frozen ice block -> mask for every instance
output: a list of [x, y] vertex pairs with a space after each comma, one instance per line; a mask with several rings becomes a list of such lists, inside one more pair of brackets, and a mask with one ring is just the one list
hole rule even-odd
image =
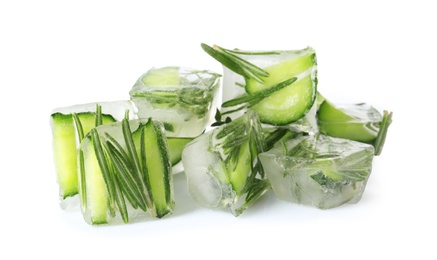
[[82, 211], [85, 221], [92, 225], [122, 223], [128, 223], [134, 220], [139, 221], [147, 217], [160, 218], [172, 214], [174, 207], [173, 180], [171, 169], [171, 163], [168, 145], [164, 127], [161, 121], [150, 119], [125, 120], [96, 127], [84, 138], [80, 146], [80, 154], [83, 158], [79, 176], [79, 190]]
[[[228, 50], [215, 46], [218, 53], [223, 53], [231, 58], [230, 60], [215, 56], [223, 65], [223, 103], [242, 97], [254, 95], [273, 88], [278, 84], [296, 76], [297, 80], [286, 87], [269, 94], [262, 100], [255, 104], [251, 101], [239, 106], [222, 107], [222, 113], [227, 115], [234, 119], [240, 117], [246, 110], [253, 110], [257, 112], [261, 122], [265, 124], [289, 127], [291, 130], [307, 132], [317, 132], [316, 109], [315, 99], [317, 92], [317, 67], [315, 50], [309, 47], [301, 50], [267, 51]], [[215, 52], [209, 49], [213, 57]]]
[[188, 143], [182, 154], [182, 161], [187, 179], [189, 192], [194, 199], [201, 205], [209, 208], [222, 207], [226, 207], [236, 216], [240, 215], [243, 211], [269, 188], [269, 184], [265, 179], [258, 160], [257, 159], [257, 154], [263, 151], [265, 147], [263, 134], [259, 120], [255, 112], [249, 112], [241, 117], [227, 124], [218, 127], [196, 138], [192, 142]]
[[[62, 209], [73, 209], [79, 206], [79, 201], [76, 195], [78, 194], [78, 183], [77, 179], [78, 169], [77, 150], [79, 146], [80, 140], [73, 115], [74, 113], [80, 123], [82, 131], [81, 132], [85, 135], [98, 124], [105, 124], [122, 120], [127, 110], [130, 110], [129, 117], [135, 118], [136, 109], [130, 100], [121, 101], [105, 102], [83, 104], [59, 108], [52, 111], [50, 118], [50, 122], [52, 133], [53, 153], [56, 176], [59, 187], [60, 205]], [[96, 122], [96, 114], [99, 114], [100, 122]], [[100, 107], [99, 113], [96, 109]]]
[[333, 208], [346, 203], [355, 203], [360, 200], [371, 172], [374, 153], [373, 146], [359, 142], [322, 135], [301, 136], [279, 143], [271, 150], [260, 154], [259, 157], [273, 190], [277, 197], [283, 200], [317, 207], [323, 209]]
[[168, 123], [173, 129], [174, 136], [194, 137], [200, 134], [211, 124], [216, 111], [218, 94], [220, 86], [220, 75], [209, 71], [175, 67], [152, 68], [140, 77], [130, 91], [131, 100], [135, 103], [138, 108], [138, 114], [140, 118], [146, 118], [151, 117]]

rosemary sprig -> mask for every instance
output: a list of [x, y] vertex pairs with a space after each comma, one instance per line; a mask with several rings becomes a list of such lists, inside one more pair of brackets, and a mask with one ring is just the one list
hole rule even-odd
[[227, 101], [222, 104], [222, 107], [229, 107], [239, 105], [244, 103], [248, 103], [252, 106], [256, 104], [260, 101], [274, 93], [288, 86], [296, 81], [297, 80], [296, 76], [291, 78], [283, 81], [275, 85], [270, 88], [257, 92], [253, 94], [246, 94], [237, 98]]
[[125, 117], [122, 121], [122, 128], [123, 134], [127, 149], [127, 153], [133, 166], [133, 169], [139, 177], [140, 182], [140, 186], [145, 195], [147, 207], [151, 209], [150, 213], [153, 217], [157, 214], [151, 210], [155, 208], [153, 206], [153, 201], [150, 193], [148, 187], [147, 189], [147, 184], [143, 175], [143, 171], [137, 153], [133, 140], [128, 118], [128, 110]]
[[203, 43], [202, 42], [201, 46], [204, 51], [219, 62], [224, 66], [236, 73], [246, 78], [252, 78], [262, 83], [263, 81], [262, 77], [268, 77], [269, 73], [255, 65], [235, 55], [236, 51], [231, 51], [222, 47], [215, 45], [211, 47]]
[[111, 159], [117, 172], [119, 177], [119, 181], [126, 196], [134, 209], [138, 207], [142, 210], [146, 212], [147, 210], [146, 200], [145, 197], [138, 186], [139, 183], [133, 173], [132, 168], [129, 162], [127, 155], [125, 155], [124, 151], [117, 148], [119, 144], [115, 146], [112, 142], [106, 141], [106, 148]]
[[96, 104], [96, 116], [95, 125], [96, 127], [102, 125], [102, 107], [98, 104]]
[[392, 122], [392, 112], [389, 112], [385, 110], [383, 112], [383, 116], [378, 134], [374, 142], [375, 154], [377, 156], [381, 154], [385, 141], [388, 130], [389, 127]]
[[97, 160], [100, 168], [101, 169], [103, 178], [107, 187], [109, 204], [111, 208], [114, 208], [114, 202], [115, 194], [114, 188], [115, 190], [114, 184], [112, 180], [109, 166], [105, 156], [103, 148], [100, 139], [99, 135], [96, 129], [95, 128], [91, 130], [92, 141]]
[[111, 167], [110, 176], [111, 180], [113, 183], [113, 191], [114, 199], [117, 205], [121, 215], [124, 223], [128, 223], [129, 222], [129, 218], [126, 204], [124, 196], [125, 196], [122, 191], [121, 183], [120, 183], [119, 179], [119, 175], [115, 173], [114, 165], [110, 163]]

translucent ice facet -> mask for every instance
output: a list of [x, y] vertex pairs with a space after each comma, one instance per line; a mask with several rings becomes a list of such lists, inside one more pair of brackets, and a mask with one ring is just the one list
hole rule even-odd
[[218, 93], [220, 85], [220, 75], [209, 71], [191, 69], [176, 67], [165, 67], [161, 68], [153, 68], [140, 77], [130, 91], [131, 100], [135, 103], [138, 108], [138, 114], [140, 118], [145, 118], [152, 117], [158, 120], [168, 123], [172, 128], [175, 136], [194, 137], [202, 133], [206, 127], [210, 125], [216, 112]]
[[[80, 123], [81, 132], [85, 135], [98, 124], [105, 124], [122, 120], [127, 110], [129, 111], [129, 118], [135, 118], [136, 109], [131, 101], [120, 101], [104, 102], [83, 104], [53, 109], [50, 119], [52, 133], [53, 153], [57, 181], [59, 185], [60, 205], [62, 209], [73, 209], [79, 206], [79, 202], [76, 195], [78, 194], [78, 184], [77, 177], [78, 171], [77, 167], [78, 163], [77, 150], [82, 137], [78, 135], [78, 128], [76, 123]], [[99, 117], [99, 122], [96, 121]], [[100, 114], [100, 116], [95, 115]]]
[[373, 146], [359, 142], [322, 135], [311, 135], [297, 137], [278, 144], [271, 150], [260, 154], [259, 157], [274, 192], [280, 199], [302, 204], [315, 206], [322, 209], [326, 209], [336, 207], [348, 202], [350, 203], [359, 201], [363, 193], [372, 168], [372, 163], [374, 155], [374, 150]]
[[317, 116], [320, 132], [334, 137], [350, 139], [352, 140], [369, 143], [373, 143], [378, 133], [382, 117], [380, 113], [376, 109], [369, 105], [364, 103], [341, 105], [335, 105], [326, 100], [320, 106]]
[[263, 151], [265, 146], [263, 134], [259, 120], [255, 112], [249, 112], [241, 117], [227, 124], [218, 127], [200, 136], [188, 144], [184, 150], [182, 156], [182, 160], [188, 184], [189, 191], [191, 195], [200, 205], [211, 208], [223, 206], [228, 208], [234, 215], [238, 216], [252, 203], [267, 190], [268, 186], [260, 169], [260, 165], [257, 159], [257, 154]]

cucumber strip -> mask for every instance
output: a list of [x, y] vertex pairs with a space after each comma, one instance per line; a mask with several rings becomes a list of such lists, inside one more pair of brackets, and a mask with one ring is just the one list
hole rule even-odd
[[55, 168], [57, 175], [57, 180], [60, 190], [60, 195], [62, 199], [78, 194], [77, 168], [76, 139], [72, 116], [71, 114], [66, 114], [56, 113], [51, 115], [52, 124], [53, 146], [53, 151]]
[[142, 153], [142, 158], [145, 158], [145, 162], [141, 162], [146, 165], [147, 169], [148, 178], [151, 190], [153, 200], [156, 211], [157, 217], [161, 218], [169, 214], [173, 211], [174, 204], [173, 200], [172, 177], [171, 164], [169, 158], [168, 146], [163, 131], [164, 128], [160, 122], [149, 119], [142, 130], [141, 140], [143, 141], [141, 145], [146, 149], [141, 149]]
[[103, 179], [106, 185], [108, 194], [108, 201], [109, 205], [111, 208], [115, 208], [114, 200], [115, 198], [115, 192], [116, 194], [114, 183], [111, 176], [110, 166], [107, 160], [101, 143], [100, 138], [96, 130], [94, 128], [92, 131], [91, 129], [91, 134], [93, 142], [93, 146], [95, 151], [97, 161], [100, 167]]
[[269, 88], [272, 86], [289, 78], [294, 77], [306, 71], [316, 65], [315, 58], [315, 53], [311, 52], [302, 56], [292, 58], [273, 65], [263, 69], [270, 75], [266, 77], [262, 76], [263, 83], [258, 81], [252, 78], [246, 78], [246, 84], [245, 89], [247, 93], [252, 94]]
[[142, 79], [141, 79], [144, 84], [145, 85], [151, 87], [176, 87], [180, 85], [180, 82], [179, 67], [163, 67], [165, 68], [152, 69], [148, 71]]
[[371, 144], [374, 142], [378, 134], [381, 117], [380, 113], [374, 108], [363, 103], [344, 106], [335, 105], [327, 100], [326, 100], [321, 104], [317, 115], [319, 128], [320, 132], [330, 136], [348, 139]]
[[[55, 168], [60, 189], [60, 195], [62, 199], [77, 195], [79, 192], [78, 175], [78, 166], [76, 132], [78, 135], [78, 141], [82, 140], [87, 133], [93, 128], [95, 127], [96, 114], [93, 112], [83, 112], [79, 113], [64, 114], [60, 113], [53, 113], [51, 117], [53, 133], [53, 147]], [[108, 123], [116, 121], [112, 116], [103, 114], [101, 118], [102, 123]]]
[[80, 176], [84, 176], [86, 181], [82, 181], [85, 185], [80, 189], [86, 191], [86, 201], [81, 201], [82, 209], [84, 213], [85, 220], [90, 224], [108, 224], [109, 217], [107, 213], [109, 209], [108, 196], [106, 185], [101, 168], [99, 164], [94, 146], [93, 136], [88, 135], [82, 144], [80, 149], [83, 150], [84, 160], [84, 170]]
[[246, 95], [227, 101], [222, 104], [222, 107], [229, 107], [242, 104], [243, 103], [249, 103], [252, 105], [254, 105], [276, 92], [284, 88], [289, 86], [297, 80], [297, 79], [298, 78], [294, 77], [293, 78], [287, 79], [281, 82], [270, 88], [256, 93], [251, 95]]
[[179, 162], [181, 161], [182, 153], [183, 150], [186, 144], [193, 140], [195, 138], [184, 138], [172, 137], [168, 137], [167, 139], [169, 150], [171, 164], [174, 166], [175, 165]]
[[238, 196], [245, 190], [244, 189], [248, 177], [252, 171], [252, 158], [250, 149], [249, 140], [246, 140], [240, 147], [238, 150], [237, 161], [233, 169], [228, 169], [229, 175], [229, 180]]
[[[316, 98], [316, 85], [310, 73], [294, 83], [271, 94], [254, 105], [250, 108], [256, 112], [257, 112], [261, 122], [264, 123], [278, 126], [285, 125], [296, 121], [303, 117], [310, 109], [314, 103]], [[262, 93], [262, 91], [253, 94]], [[270, 90], [268, 89], [264, 91]]]

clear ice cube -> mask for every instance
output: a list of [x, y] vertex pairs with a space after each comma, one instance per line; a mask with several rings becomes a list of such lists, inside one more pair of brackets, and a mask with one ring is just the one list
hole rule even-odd
[[143, 118], [152, 117], [167, 123], [171, 125], [175, 136], [194, 137], [199, 135], [211, 124], [215, 114], [217, 106], [217, 102], [220, 85], [220, 75], [210, 71], [176, 67], [165, 67], [161, 68], [153, 68], [142, 75], [131, 89], [130, 94], [131, 100], [135, 103], [138, 108], [138, 117]]
[[317, 207], [323, 209], [337, 207], [345, 203], [355, 203], [360, 200], [371, 172], [374, 153], [374, 148], [370, 145], [345, 139], [335, 138], [323, 135], [314, 135], [302, 136], [287, 140], [278, 144], [271, 150], [260, 154], [259, 157], [272, 188], [277, 197], [283, 200]]
[[[82, 157], [79, 178], [79, 191], [82, 213], [86, 222], [92, 225], [103, 224], [117, 224], [143, 220], [147, 218], [159, 218], [172, 214], [174, 207], [173, 179], [171, 169], [168, 147], [165, 136], [165, 130], [163, 124], [159, 121], [151, 119], [137, 119], [128, 121], [131, 136], [125, 134], [123, 122], [117, 122], [96, 127], [83, 140], [80, 146], [80, 156]], [[149, 135], [153, 132], [144, 129], [149, 120], [156, 126], [156, 135]], [[133, 144], [134, 155], [132, 154], [128, 144], [129, 137]], [[127, 222], [124, 218], [122, 208], [126, 209]], [[140, 146], [143, 141], [145, 146]], [[156, 160], [157, 156], [161, 159]]]
[[189, 192], [194, 199], [202, 206], [210, 208], [223, 207], [227, 208], [236, 216], [240, 215], [250, 204], [265, 192], [263, 184], [264, 177], [260, 175], [259, 167], [259, 163], [257, 159], [257, 154], [263, 151], [265, 147], [261, 125], [255, 112], [248, 112], [241, 117], [227, 124], [215, 128], [196, 138], [185, 147], [182, 156], [182, 161], [187, 179]]
[[83, 133], [86, 134], [96, 125], [95, 118], [97, 105], [101, 106], [102, 124], [118, 121], [122, 120], [125, 116], [126, 111], [129, 111], [129, 118], [136, 118], [136, 108], [131, 100], [122, 100], [118, 101], [103, 102], [89, 103], [57, 108], [52, 111], [50, 118], [50, 122], [52, 133], [53, 156], [57, 181], [59, 185], [59, 190], [60, 206], [62, 209], [69, 210], [77, 209], [79, 206], [77, 177], [78, 173], [77, 167], [78, 163], [77, 152], [80, 142], [76, 126], [72, 114], [76, 114], [81, 124]]

